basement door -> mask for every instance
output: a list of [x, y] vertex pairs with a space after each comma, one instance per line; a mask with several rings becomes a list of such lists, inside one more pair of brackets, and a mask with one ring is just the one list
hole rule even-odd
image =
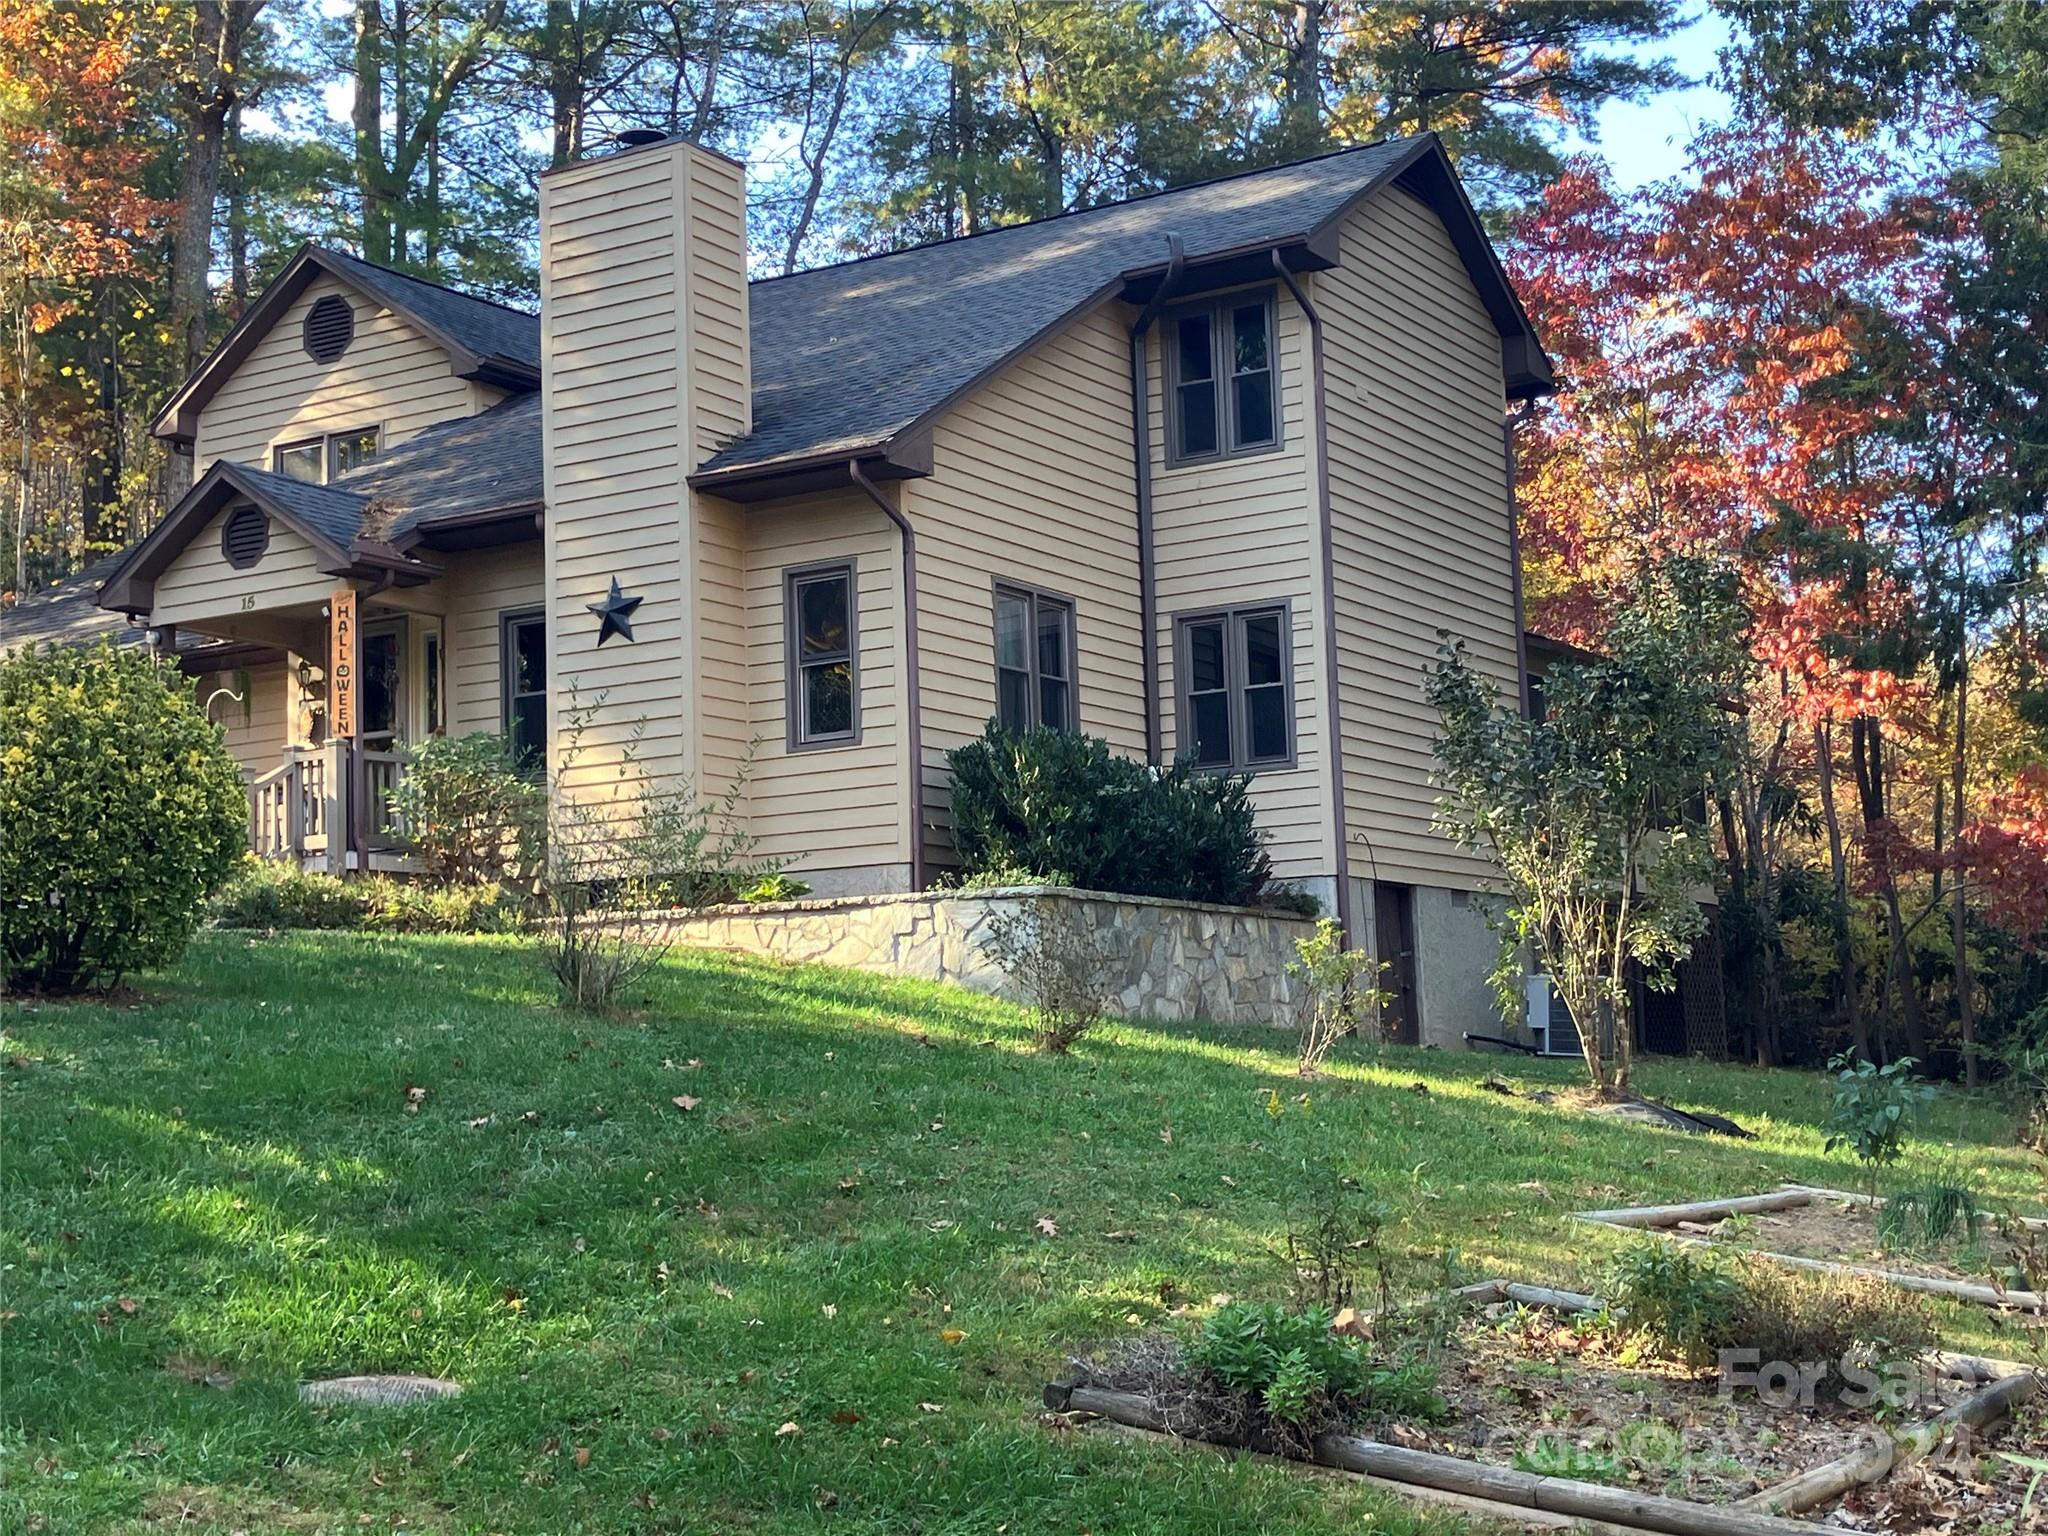
[[1389, 965], [1379, 984], [1392, 995], [1381, 1011], [1384, 1037], [1395, 1044], [1419, 1044], [1419, 1007], [1415, 946], [1414, 891], [1410, 885], [1376, 881], [1373, 886], [1375, 957]]

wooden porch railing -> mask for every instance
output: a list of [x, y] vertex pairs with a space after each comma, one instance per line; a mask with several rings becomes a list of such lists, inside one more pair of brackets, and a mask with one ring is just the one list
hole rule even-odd
[[403, 775], [403, 755], [397, 752], [359, 749], [338, 740], [317, 747], [289, 749], [281, 765], [257, 777], [250, 785], [250, 849], [259, 857], [293, 861], [305, 868], [339, 872], [361, 864], [350, 857], [356, 853], [395, 853], [405, 846], [405, 829], [389, 802]]

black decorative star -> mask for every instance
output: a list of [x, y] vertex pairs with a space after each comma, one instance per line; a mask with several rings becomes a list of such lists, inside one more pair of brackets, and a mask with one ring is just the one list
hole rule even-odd
[[629, 642], [635, 640], [630, 617], [643, 600], [640, 596], [625, 596], [616, 577], [612, 577], [608, 597], [600, 602], [587, 605], [587, 610], [598, 616], [601, 622], [598, 643], [600, 647], [611, 635], [618, 634]]

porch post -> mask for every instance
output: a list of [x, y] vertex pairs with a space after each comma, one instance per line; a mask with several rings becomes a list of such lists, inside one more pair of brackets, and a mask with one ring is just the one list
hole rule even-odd
[[323, 818], [326, 831], [325, 868], [329, 874], [345, 873], [348, 841], [348, 807], [347, 776], [349, 756], [347, 741], [331, 737], [322, 749], [325, 758]]

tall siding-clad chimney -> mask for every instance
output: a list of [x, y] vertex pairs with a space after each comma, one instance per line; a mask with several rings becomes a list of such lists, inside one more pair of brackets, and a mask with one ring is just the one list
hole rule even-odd
[[[734, 509], [696, 497], [686, 479], [703, 460], [751, 427], [743, 166], [681, 139], [659, 139], [553, 171], [540, 181], [540, 254], [546, 590], [552, 754], [559, 764], [571, 715], [588, 714], [567, 783], [609, 788], [621, 754], [637, 734], [640, 764], [670, 784], [686, 776], [713, 792], [737, 768], [723, 731], [704, 727], [728, 713], [723, 701], [744, 673], [737, 583], [724, 573], [740, 554]], [[601, 621], [590, 605], [603, 603], [615, 578], [624, 596], [641, 600], [630, 616], [632, 639], [616, 633], [600, 642]]]

